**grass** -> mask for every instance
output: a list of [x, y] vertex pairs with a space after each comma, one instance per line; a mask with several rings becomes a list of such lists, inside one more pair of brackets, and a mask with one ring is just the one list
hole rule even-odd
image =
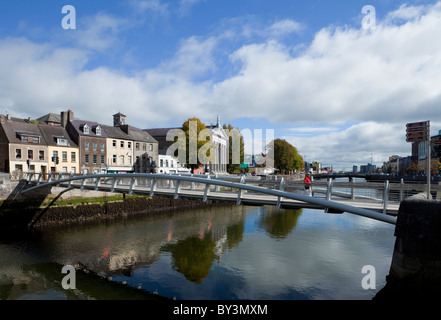
[[127, 195], [124, 197], [121, 193], [120, 195], [101, 197], [89, 197], [91, 198], [83, 197], [74, 198], [66, 199], [58, 199], [52, 204], [53, 198], [47, 198], [41, 205], [41, 207], [47, 207], [48, 205], [61, 207], [66, 206], [73, 206], [75, 207], [79, 205], [99, 204], [102, 205], [106, 203], [113, 202], [117, 202], [124, 201], [124, 199], [127, 199], [141, 197], [147, 197], [145, 196]]

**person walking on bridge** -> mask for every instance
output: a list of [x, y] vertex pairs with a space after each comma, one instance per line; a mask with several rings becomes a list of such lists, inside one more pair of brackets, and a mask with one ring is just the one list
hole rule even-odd
[[309, 172], [307, 172], [304, 179], [304, 183], [305, 193], [311, 196], [312, 196], [312, 190], [311, 181], [311, 177]]

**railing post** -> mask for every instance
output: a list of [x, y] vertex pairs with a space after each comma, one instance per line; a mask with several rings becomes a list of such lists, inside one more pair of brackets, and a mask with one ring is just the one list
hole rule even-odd
[[41, 182], [42, 172], [40, 172], [38, 176], [37, 183], [38, 186]]
[[154, 193], [156, 189], [156, 178], [152, 178], [154, 179], [151, 179], [151, 185], [150, 196], [154, 196]]
[[405, 179], [401, 178], [400, 183], [400, 203], [403, 199], [403, 194], [404, 184], [404, 180]]
[[[57, 181], [59, 181], [62, 179], [62, 173], [61, 171], [58, 175]], [[58, 187], [60, 184], [59, 182], [58, 182], [56, 186]]]
[[[241, 203], [243, 191], [241, 188], [239, 188], [238, 193], [237, 202], [236, 200], [236, 205], [240, 205]], [[244, 184], [245, 182], [245, 178], [243, 175], [240, 180], [240, 184]]]
[[98, 190], [99, 187], [101, 182], [101, 178], [99, 177], [97, 177], [95, 183], [95, 191]]
[[332, 189], [333, 178], [329, 178], [327, 188], [326, 196], [326, 200], [330, 201], [329, 200], [331, 199]]
[[35, 172], [31, 172], [28, 176], [28, 184], [30, 184], [32, 180], [34, 173]]
[[179, 198], [179, 194], [181, 189], [181, 182], [179, 179], [176, 184], [175, 192], [174, 197], [174, 199], [178, 199]]
[[[284, 177], [282, 177], [279, 185], [279, 189], [280, 191], [284, 191], [284, 181], [285, 183]], [[279, 210], [281, 206], [281, 202], [283, 199], [283, 197], [279, 196], [278, 198], [276, 207], [277, 207]]]
[[[193, 180], [191, 183], [191, 190], [194, 190], [195, 188], [195, 184]], [[190, 177], [191, 177], [192, 179], [193, 175], [192, 173]]]
[[133, 187], [137, 184], [137, 180], [136, 177], [132, 177], [130, 184], [129, 192], [130, 196], [133, 192]]
[[386, 180], [385, 182], [383, 198], [383, 213], [386, 214], [388, 205], [389, 189], [389, 180]]
[[[209, 193], [210, 191], [210, 184], [208, 183], [206, 183], [204, 192], [203, 201], [203, 202], [207, 202]], [[208, 174], [207, 179], [208, 180], [210, 180], [210, 176]]]
[[354, 200], [355, 198], [355, 190], [354, 185], [355, 181], [354, 183], [354, 177], [351, 181], [352, 186], [351, 187], [351, 200]]
[[[81, 182], [80, 190], [84, 190], [85, 183], [87, 179], [85, 178], [83, 178]], [[114, 187], [114, 185], [112, 185], [112, 190]], [[113, 192], [113, 191], [114, 190], [110, 191]]]

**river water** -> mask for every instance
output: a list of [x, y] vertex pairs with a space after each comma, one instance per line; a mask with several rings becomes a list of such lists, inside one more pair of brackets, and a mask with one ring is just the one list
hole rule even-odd
[[[151, 292], [156, 291], [162, 296], [184, 300], [239, 299], [314, 300], [329, 299], [372, 299], [385, 284], [391, 261], [395, 239], [393, 225], [350, 214], [327, 214], [320, 210], [303, 209], [297, 210], [279, 210], [273, 207], [226, 206], [125, 219], [111, 222], [45, 229], [25, 239], [0, 241], [0, 299], [102, 299], [100, 282], [76, 279], [76, 291], [62, 289], [61, 282], [64, 276], [60, 268], [65, 265], [81, 265], [102, 277], [118, 283], [123, 282], [128, 286]], [[364, 289], [361, 282], [365, 276], [369, 276], [376, 289]], [[367, 265], [373, 266], [376, 273], [364, 274], [361, 269]], [[122, 290], [117, 298], [127, 298]]]

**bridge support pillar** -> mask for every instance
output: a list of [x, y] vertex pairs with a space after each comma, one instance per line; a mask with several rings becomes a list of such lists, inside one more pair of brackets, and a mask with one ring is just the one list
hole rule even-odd
[[387, 282], [386, 286], [377, 294], [374, 300], [388, 300], [392, 299], [417, 300], [431, 300], [441, 298], [441, 201], [433, 200], [410, 199], [402, 201], [398, 214], [395, 232], [396, 240], [389, 274], [386, 278]]

